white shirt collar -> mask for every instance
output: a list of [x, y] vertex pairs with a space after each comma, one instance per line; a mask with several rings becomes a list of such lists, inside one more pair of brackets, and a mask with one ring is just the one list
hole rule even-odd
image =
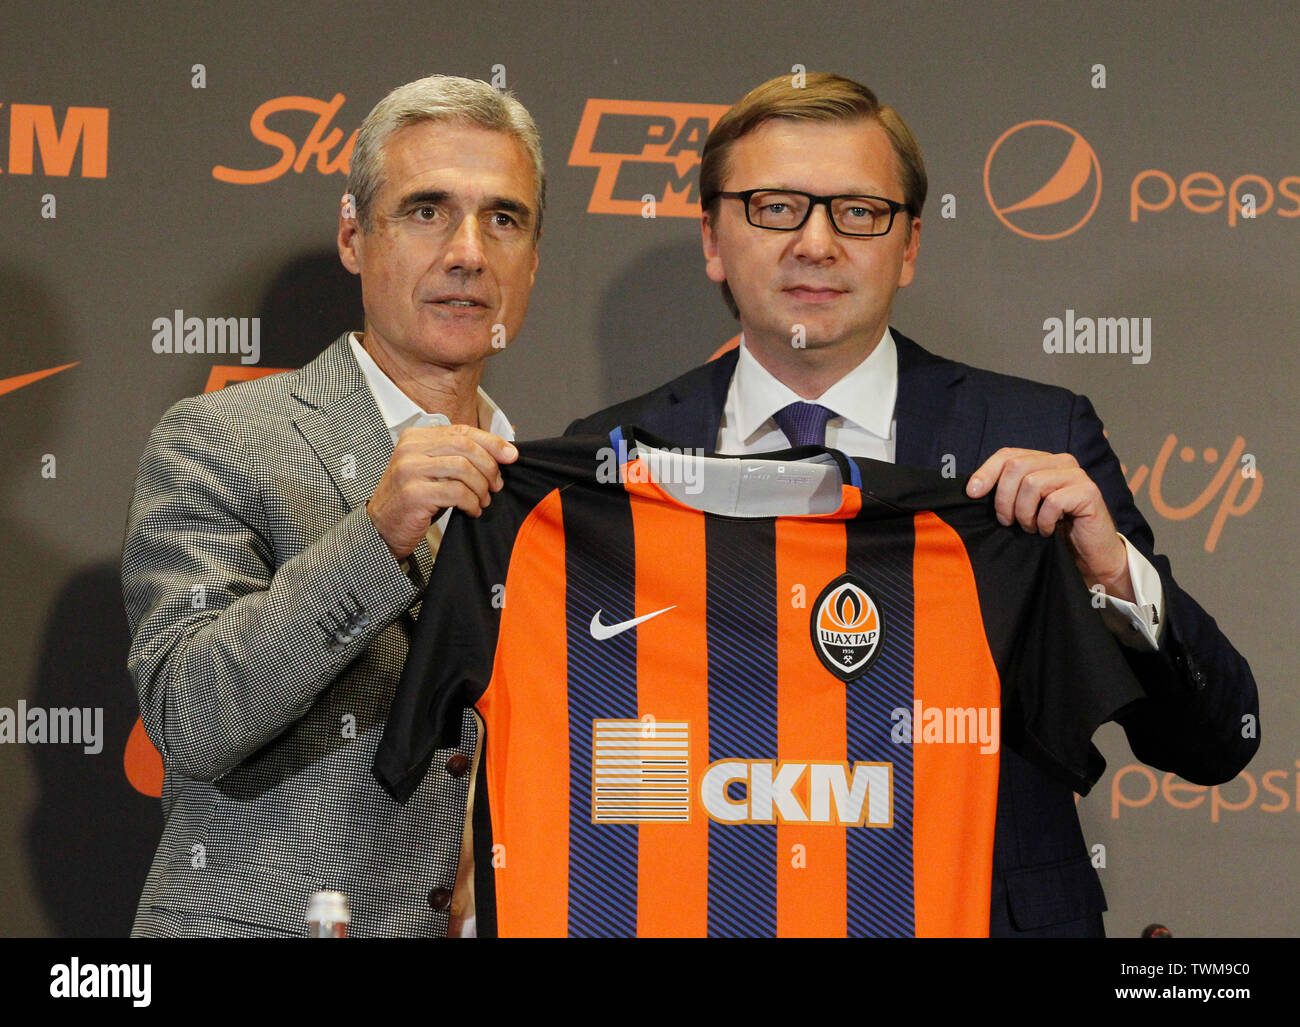
[[[890, 439], [898, 382], [897, 350], [890, 331], [887, 327], [881, 341], [863, 361], [813, 401], [829, 407], [846, 423], [851, 423], [883, 440]], [[804, 400], [761, 365], [748, 349], [742, 335], [737, 365], [732, 381], [732, 395], [735, 399], [736, 429], [741, 440], [750, 440], [782, 407]]]
[[[426, 412], [399, 388], [392, 381], [363, 347], [357, 333], [349, 333], [349, 343], [374, 397], [383, 419], [393, 436], [394, 445], [407, 428], [426, 425], [432, 422], [433, 415]], [[510, 442], [514, 440], [514, 429], [504, 414], [483, 389], [479, 388], [477, 392], [478, 425]]]

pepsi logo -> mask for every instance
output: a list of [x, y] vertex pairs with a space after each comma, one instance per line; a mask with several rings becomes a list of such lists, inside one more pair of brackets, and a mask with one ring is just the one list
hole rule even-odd
[[1063, 124], [1045, 119], [1019, 123], [1002, 134], [992, 145], [984, 165], [984, 184], [987, 201], [1000, 222], [1018, 234], [1036, 240], [1053, 240], [1072, 235], [1092, 217], [1100, 201], [1102, 182], [1100, 163], [1094, 150], [1079, 132]]

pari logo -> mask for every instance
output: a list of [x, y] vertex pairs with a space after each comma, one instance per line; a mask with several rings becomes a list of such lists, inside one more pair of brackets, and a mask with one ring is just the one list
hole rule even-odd
[[702, 148], [711, 128], [728, 108], [724, 105], [686, 103], [588, 99], [575, 136], [568, 165], [599, 168], [587, 210], [591, 213], [621, 214], [646, 217], [665, 216], [698, 218], [701, 213], [699, 204], [698, 169]]
[[845, 574], [831, 582], [822, 592], [813, 606], [811, 621], [812, 642], [819, 659], [830, 672], [846, 682], [863, 673], [877, 655], [884, 630], [883, 618], [875, 602], [851, 575]]
[[1074, 129], [1055, 121], [1037, 120], [1019, 123], [1002, 134], [993, 144], [985, 161], [983, 178], [987, 202], [1000, 221], [1017, 234], [1036, 240], [1054, 240], [1073, 234], [1091, 218], [1100, 201], [1102, 182], [1100, 163], [1091, 145]]

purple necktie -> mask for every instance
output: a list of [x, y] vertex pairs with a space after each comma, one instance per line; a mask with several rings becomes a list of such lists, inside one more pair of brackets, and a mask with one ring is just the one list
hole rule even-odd
[[822, 405], [804, 402], [796, 402], [785, 407], [773, 414], [773, 419], [785, 435], [793, 448], [811, 445], [821, 446], [825, 444], [825, 431], [827, 422], [836, 415], [834, 411]]

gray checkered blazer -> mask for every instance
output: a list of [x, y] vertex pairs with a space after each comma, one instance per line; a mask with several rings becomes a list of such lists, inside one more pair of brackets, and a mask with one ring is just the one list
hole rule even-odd
[[[344, 335], [304, 368], [183, 400], [171, 408], [151, 434], [141, 461], [128, 520], [122, 563], [123, 594], [132, 633], [129, 661], [147, 734], [163, 754], [165, 825], [134, 922], [134, 936], [303, 934], [309, 893], [319, 889], [342, 890], [352, 902], [352, 936], [442, 936], [447, 931], [448, 911], [431, 907], [430, 892], [454, 886], [469, 780], [448, 774], [442, 752], [411, 801], [399, 807], [374, 782], [371, 766], [418, 612], [419, 581], [431, 567], [427, 544], [421, 543], [411, 577], [398, 567], [364, 509], [392, 453], [392, 439]], [[474, 723], [467, 713], [462, 751], [472, 755]]]

